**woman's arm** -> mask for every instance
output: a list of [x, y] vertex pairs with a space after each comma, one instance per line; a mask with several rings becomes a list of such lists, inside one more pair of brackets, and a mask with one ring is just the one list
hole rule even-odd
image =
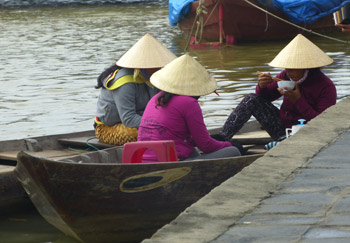
[[224, 142], [218, 141], [212, 138], [211, 137], [206, 127], [200, 106], [196, 99], [192, 98], [194, 100], [190, 100], [186, 105], [186, 108], [184, 109], [185, 119], [189, 130], [193, 140], [195, 144], [199, 149], [205, 153], [213, 152], [222, 149], [222, 148], [232, 146], [230, 142]]
[[275, 82], [270, 74], [271, 73], [263, 73], [259, 75], [258, 79], [258, 83], [256, 87], [256, 94], [263, 97], [267, 100], [271, 102], [281, 97], [281, 95], [278, 91], [277, 88], [278, 86], [276, 80]]

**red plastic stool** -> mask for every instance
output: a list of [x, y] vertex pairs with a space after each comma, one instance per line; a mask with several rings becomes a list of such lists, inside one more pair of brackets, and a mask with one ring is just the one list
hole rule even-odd
[[175, 144], [173, 140], [163, 140], [159, 141], [145, 141], [131, 142], [124, 144], [123, 149], [122, 159], [122, 163], [142, 163], [142, 157], [144, 153], [147, 149], [151, 149], [154, 153], [155, 151], [159, 163], [160, 162], [171, 162], [178, 161]]

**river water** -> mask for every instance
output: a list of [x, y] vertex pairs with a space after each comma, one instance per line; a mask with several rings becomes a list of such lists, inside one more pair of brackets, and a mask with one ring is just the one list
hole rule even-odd
[[[178, 56], [185, 53], [184, 49], [188, 41], [179, 28], [169, 26], [167, 17], [168, 13], [166, 1], [138, 2], [131, 3], [127, 1], [96, 1], [51, 1], [8, 1], [0, 0], [0, 84], [0, 140], [14, 139], [35, 136], [89, 130], [92, 126], [98, 92], [94, 87], [97, 77], [102, 70], [114, 62], [140, 38], [147, 32], [153, 35]], [[224, 46], [218, 49], [188, 49], [189, 54], [196, 58], [218, 81], [220, 97], [212, 94], [199, 98], [208, 128], [220, 126], [245, 94], [253, 92], [257, 81], [256, 70], [277, 74], [280, 70], [269, 67], [267, 64], [289, 41], [268, 42], [243, 44], [236, 46]], [[0, 242], [75, 242], [46, 223], [35, 211], [0, 218]], [[336, 84], [339, 100], [350, 94], [349, 60], [350, 50], [348, 45], [321, 37], [313, 36], [309, 38], [335, 60], [333, 64], [322, 69]], [[348, 41], [350, 36], [336, 30], [332, 37]]]

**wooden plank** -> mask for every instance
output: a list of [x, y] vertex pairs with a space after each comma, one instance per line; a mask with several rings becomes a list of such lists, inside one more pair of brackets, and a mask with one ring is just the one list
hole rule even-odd
[[[75, 150], [65, 149], [63, 150], [46, 150], [37, 152], [27, 151], [30, 153], [36, 156], [42, 157], [49, 158], [56, 160], [62, 159], [76, 155], [82, 154], [83, 153], [90, 152], [92, 151], [80, 150]], [[9, 151], [5, 152], [1, 152], [0, 155], [0, 160], [18, 161], [17, 160], [17, 155], [19, 151]]]
[[0, 165], [0, 175], [7, 172], [11, 172], [13, 171], [15, 167], [13, 166], [4, 165]]
[[19, 151], [6, 151], [4, 152], [0, 152], [0, 160], [16, 161], [17, 161], [17, 155]]
[[[239, 132], [234, 135], [231, 139], [241, 144], [242, 145], [252, 145], [256, 144], [260, 145], [264, 145], [272, 141], [272, 139], [266, 131], [262, 129], [260, 124], [258, 122], [254, 121], [249, 121], [241, 128]], [[210, 129], [209, 131], [210, 135], [217, 134], [220, 132], [222, 128], [213, 128], [215, 129]]]
[[236, 141], [243, 145], [247, 145], [254, 144], [264, 145], [272, 141], [272, 139], [264, 130], [260, 130], [258, 131], [254, 131], [241, 134], [237, 134], [232, 137], [232, 140]]

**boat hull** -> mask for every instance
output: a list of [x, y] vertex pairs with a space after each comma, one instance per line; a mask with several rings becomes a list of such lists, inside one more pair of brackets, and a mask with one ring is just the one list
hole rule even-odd
[[[262, 155], [254, 155], [222, 159], [185, 162], [138, 164], [104, 163], [102, 158], [118, 157], [117, 148], [99, 152], [95, 152], [84, 155], [84, 158], [76, 158], [67, 163], [33, 156], [22, 151], [18, 156], [18, 162], [15, 172], [29, 196], [41, 215], [51, 224], [63, 232], [83, 242], [138, 242], [151, 236], [158, 229], [172, 220], [189, 206], [205, 195], [217, 186], [240, 171]], [[85, 156], [90, 155], [90, 164]], [[79, 162], [84, 159], [85, 163]]]
[[[220, 0], [220, 4], [222, 4], [223, 14], [223, 38], [230, 42], [229, 44], [233, 44], [241, 42], [253, 42], [267, 40], [279, 40], [293, 37], [299, 33], [303, 33], [304, 35], [308, 35], [308, 32], [284, 22], [256, 8], [242, 0]], [[219, 7], [215, 5], [218, 0], [204, 0], [203, 2], [208, 10], [208, 14], [204, 15], [204, 26], [202, 38], [208, 41], [220, 41], [219, 20]], [[298, 25], [300, 26], [321, 33], [328, 33], [335, 30], [332, 14], [321, 19], [310, 25]], [[196, 14], [196, 10], [198, 6], [199, 2], [197, 1], [191, 3], [191, 11], [178, 25], [186, 34], [190, 34], [191, 30]], [[272, 11], [268, 11], [286, 20], [288, 19], [287, 16], [280, 12]], [[250, 1], [260, 7], [262, 6], [252, 0]]]

